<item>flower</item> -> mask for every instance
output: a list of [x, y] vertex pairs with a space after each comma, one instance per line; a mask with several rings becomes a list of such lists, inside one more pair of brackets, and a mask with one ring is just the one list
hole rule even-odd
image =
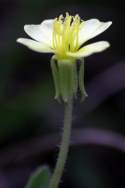
[[81, 20], [79, 16], [79, 15], [74, 16], [70, 16], [67, 12], [65, 18], [61, 15], [60, 14], [59, 18], [46, 20], [44, 21], [39, 25], [25, 25], [24, 28], [25, 32], [32, 38], [35, 40], [30, 39], [22, 38], [17, 39], [17, 43], [18, 42], [37, 52], [46, 53], [53, 53], [56, 55], [57, 59], [64, 59], [75, 58], [77, 59], [88, 56], [94, 53], [100, 52], [104, 50], [110, 46], [110, 44], [106, 41], [102, 41], [94, 43], [88, 45], [84, 45], [84, 43], [98, 35], [107, 30], [112, 23], [111, 21], [107, 22], [101, 22], [97, 19], [92, 19], [85, 21]]
[[86, 21], [82, 20], [78, 15], [72, 16], [67, 13], [66, 12], [66, 16], [61, 15], [57, 18], [53, 19], [45, 20], [39, 25], [25, 25], [24, 28], [25, 32], [33, 39], [21, 38], [17, 39], [17, 43], [18, 42], [26, 46], [30, 49], [42, 53], [51, 53], [55, 54], [51, 60], [51, 65], [55, 86], [56, 94], [55, 98], [59, 99], [60, 97], [66, 102], [72, 97], [76, 96], [77, 91], [79, 89], [83, 98], [87, 95], [84, 88], [84, 84], [83, 80], [84, 76], [84, 71], [83, 62], [82, 64], [79, 69], [79, 73], [77, 75], [77, 68], [75, 63], [77, 59], [83, 60], [83, 58], [95, 53], [100, 52], [106, 49], [110, 46], [109, 42], [105, 41], [101, 41], [90, 44], [85, 45], [86, 42], [105, 31], [110, 27], [112, 23], [111, 21], [107, 22], [102, 22], [97, 19], [90, 19]]

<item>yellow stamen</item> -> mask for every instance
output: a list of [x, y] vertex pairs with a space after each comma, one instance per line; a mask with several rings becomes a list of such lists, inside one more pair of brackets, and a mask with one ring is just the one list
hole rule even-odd
[[59, 18], [56, 18], [53, 25], [53, 47], [56, 52], [56, 55], [60, 58], [66, 58], [66, 55], [68, 51], [73, 52], [77, 51], [79, 47], [78, 40], [78, 35], [81, 22], [79, 15], [74, 16], [69, 15], [69, 13], [66, 13], [66, 17], [64, 19], [63, 15], [60, 15]]

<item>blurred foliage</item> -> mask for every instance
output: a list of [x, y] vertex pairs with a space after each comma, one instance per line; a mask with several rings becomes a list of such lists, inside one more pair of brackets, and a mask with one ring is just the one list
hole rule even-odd
[[44, 167], [39, 167], [30, 178], [26, 186], [26, 188], [47, 188], [49, 183], [50, 177], [50, 172], [47, 166], [42, 166]]

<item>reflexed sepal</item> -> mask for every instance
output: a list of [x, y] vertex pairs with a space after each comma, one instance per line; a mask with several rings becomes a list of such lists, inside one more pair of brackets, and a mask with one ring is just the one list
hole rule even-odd
[[55, 57], [54, 55], [51, 59], [51, 67], [53, 79], [55, 88], [55, 99], [59, 100], [60, 93], [59, 88], [59, 76], [57, 62]]
[[55, 99], [59, 100], [57, 101], [63, 100], [64, 102], [68, 102], [70, 99], [75, 97], [76, 99], [78, 90], [79, 89], [81, 100], [82, 101], [88, 96], [85, 90], [84, 81], [84, 62], [85, 61], [81, 60], [80, 65], [78, 71], [77, 69], [77, 65], [76, 61], [72, 59], [60, 60], [56, 59], [56, 56], [53, 56], [51, 60], [51, 66], [52, 72], [55, 88]]
[[51, 60], [51, 64], [52, 72], [55, 88], [55, 98], [59, 100], [61, 99], [62, 100], [65, 102], [68, 102], [68, 100], [74, 97], [76, 97], [78, 86], [77, 68], [76, 62], [75, 61], [70, 59], [66, 60], [56, 60], [54, 56]]
[[81, 59], [79, 71], [79, 72], [78, 76], [79, 74], [78, 78], [79, 76], [78, 80], [79, 84], [79, 88], [81, 96], [81, 101], [83, 101], [88, 95], [86, 92], [85, 88], [84, 79], [84, 71], [85, 73], [84, 68], [84, 61], [85, 60]]

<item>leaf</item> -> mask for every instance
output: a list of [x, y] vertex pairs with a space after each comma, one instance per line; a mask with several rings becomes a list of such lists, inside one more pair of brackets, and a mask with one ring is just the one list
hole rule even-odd
[[26, 186], [24, 187], [27, 188], [47, 188], [49, 183], [50, 177], [50, 172], [48, 167], [47, 166], [44, 166], [40, 167], [33, 173], [29, 179], [29, 180]]

